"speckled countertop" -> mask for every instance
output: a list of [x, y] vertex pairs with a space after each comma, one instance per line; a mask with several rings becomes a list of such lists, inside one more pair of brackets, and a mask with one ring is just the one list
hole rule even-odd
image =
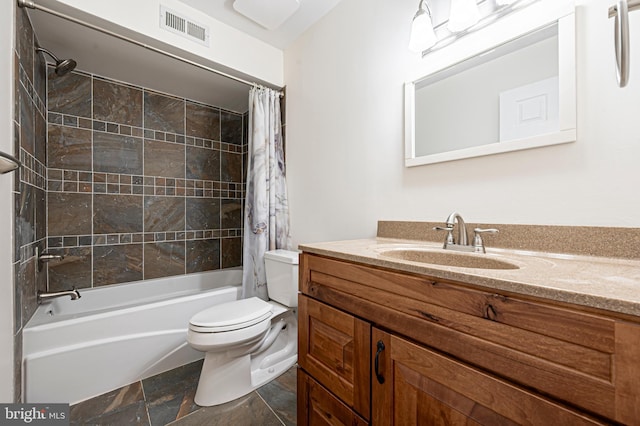
[[437, 265], [396, 259], [384, 254], [385, 251], [404, 248], [417, 248], [429, 251], [442, 251], [442, 244], [427, 241], [405, 240], [378, 237], [373, 239], [351, 240], [299, 245], [302, 251], [365, 264], [378, 266], [396, 270], [427, 275], [434, 278], [445, 279], [481, 286], [489, 289], [500, 290], [596, 308], [640, 317], [640, 261], [626, 259], [520, 251], [508, 249], [488, 248], [486, 254], [466, 253], [462, 256], [483, 256], [517, 265], [520, 269], [482, 269]]

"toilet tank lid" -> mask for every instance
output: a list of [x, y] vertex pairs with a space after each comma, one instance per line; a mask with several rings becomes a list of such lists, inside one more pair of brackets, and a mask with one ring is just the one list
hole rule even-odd
[[299, 252], [281, 249], [270, 251], [265, 252], [265, 259], [268, 259], [282, 262], [297, 265], [299, 261]]

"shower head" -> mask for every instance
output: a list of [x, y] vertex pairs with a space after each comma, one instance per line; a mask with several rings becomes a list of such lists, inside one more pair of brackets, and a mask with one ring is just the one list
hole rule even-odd
[[75, 60], [71, 59], [65, 59], [61, 60], [51, 52], [49, 50], [39, 47], [35, 51], [40, 51], [48, 55], [53, 58], [56, 63], [55, 68], [55, 73], [60, 76], [64, 75], [72, 71], [76, 68], [77, 64]]

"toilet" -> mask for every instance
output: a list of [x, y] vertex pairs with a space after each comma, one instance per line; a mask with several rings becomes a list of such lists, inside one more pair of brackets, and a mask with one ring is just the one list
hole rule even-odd
[[265, 263], [269, 301], [255, 297], [219, 304], [195, 314], [190, 320], [187, 341], [193, 348], [206, 353], [195, 397], [195, 403], [201, 406], [211, 406], [225, 403], [245, 395], [282, 374], [297, 362], [297, 310], [298, 276], [298, 252], [283, 250], [274, 250], [265, 253]]

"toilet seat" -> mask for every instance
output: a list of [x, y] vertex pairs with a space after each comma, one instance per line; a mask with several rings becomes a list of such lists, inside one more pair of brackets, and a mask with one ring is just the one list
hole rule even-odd
[[272, 315], [272, 305], [256, 297], [252, 297], [216, 305], [200, 312], [193, 316], [190, 320], [189, 329], [196, 332], [205, 333], [217, 333], [234, 331], [250, 327], [269, 319]]

